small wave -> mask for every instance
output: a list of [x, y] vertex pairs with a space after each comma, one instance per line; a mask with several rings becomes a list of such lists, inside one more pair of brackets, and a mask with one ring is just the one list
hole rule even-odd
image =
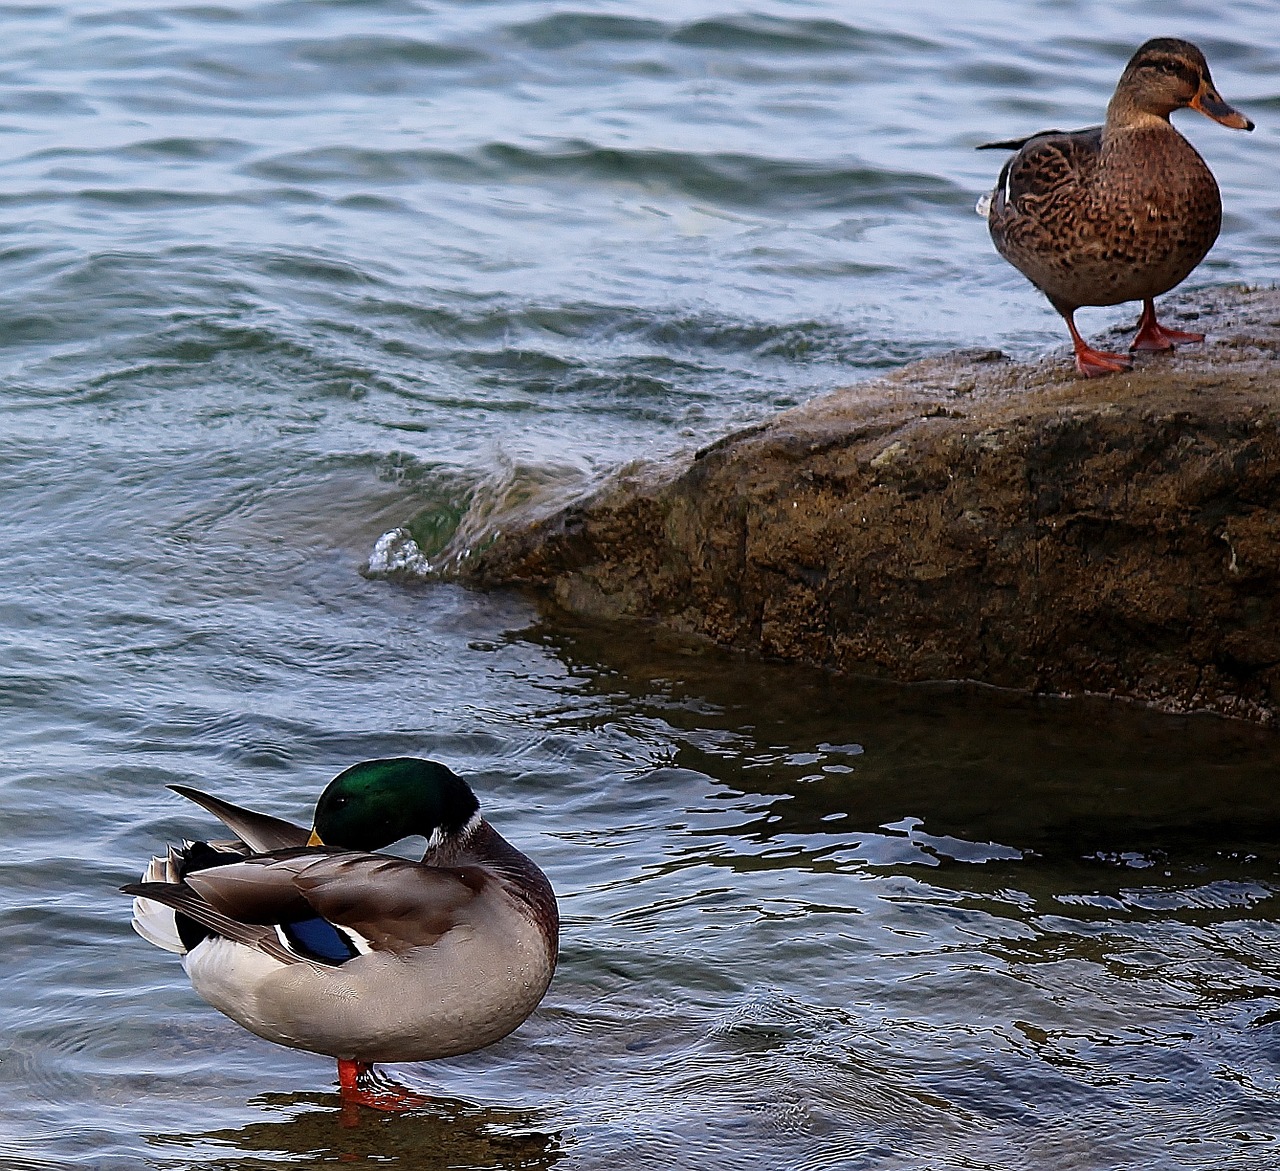
[[253, 162], [242, 169], [243, 173], [256, 178], [295, 184], [332, 182], [382, 185], [418, 182], [430, 178], [466, 183], [493, 177], [479, 162], [460, 153], [427, 149], [397, 150], [380, 150], [352, 147], [328, 147], [289, 152]]
[[474, 482], [464, 491], [458, 491], [456, 479], [453, 490], [438, 491], [434, 500], [418, 512], [409, 524], [386, 532], [379, 538], [363, 569], [367, 577], [403, 580], [423, 580], [449, 575], [499, 535], [504, 526], [529, 523], [552, 512], [588, 489], [594, 479], [579, 465], [529, 464], [504, 459], [497, 470]]
[[93, 104], [79, 94], [52, 90], [15, 86], [11, 88], [6, 87], [0, 95], [0, 113], [34, 116], [83, 116], [96, 114]]
[[768, 52], [819, 53], [858, 51], [917, 51], [935, 48], [932, 43], [921, 38], [904, 34], [865, 30], [834, 20], [785, 18], [756, 14], [745, 14], [698, 21], [681, 27], [671, 38], [679, 44], [728, 50], [759, 50]]
[[657, 20], [578, 12], [559, 13], [534, 21], [513, 26], [508, 30], [509, 34], [535, 48], [546, 49], [566, 48], [592, 42], [616, 42], [659, 41], [667, 39], [672, 35], [672, 26]]
[[922, 38], [900, 33], [865, 30], [837, 20], [792, 18], [750, 13], [704, 19], [683, 23], [582, 12], [563, 12], [509, 28], [509, 33], [530, 46], [541, 49], [562, 49], [593, 42], [667, 42], [689, 47], [737, 52], [758, 51], [774, 54], [823, 54], [853, 52], [896, 52], [932, 49], [934, 44]]
[[572, 140], [541, 148], [496, 141], [467, 152], [427, 149], [378, 150], [349, 147], [332, 147], [285, 153], [251, 163], [242, 170], [251, 177], [292, 184], [407, 184], [432, 179], [461, 185], [529, 178], [606, 185], [631, 184], [649, 191], [668, 191], [725, 208], [788, 209], [864, 209], [920, 203], [956, 206], [970, 202], [968, 190], [936, 174], [830, 161], [817, 162], [743, 154], [607, 147], [584, 140]]
[[[56, 187], [29, 187], [0, 193], [0, 207], [28, 208], [45, 210], [54, 205], [83, 203], [123, 211], [179, 211], [202, 208], [233, 207], [259, 208], [283, 202], [304, 203], [320, 203], [321, 197], [303, 189], [265, 191], [258, 189], [239, 191], [215, 190], [182, 190], [158, 187], [139, 187], [122, 181], [119, 186], [100, 185], [68, 188]], [[47, 177], [54, 182], [66, 177], [54, 173]]]
[[[50, 1158], [44, 1150], [45, 1140], [38, 1136], [27, 1140], [21, 1145], [7, 1141], [0, 1142], [0, 1165], [8, 1171], [70, 1171], [76, 1164], [58, 1159]], [[21, 1146], [25, 1146], [40, 1154], [24, 1154]]]
[[623, 343], [639, 340], [674, 347], [748, 352], [783, 331], [805, 327], [799, 323], [782, 325], [746, 322], [711, 311], [695, 313], [658, 309], [643, 305], [611, 304], [597, 302], [523, 303], [496, 299], [488, 302], [427, 305], [410, 301], [363, 306], [367, 314], [386, 313], [433, 336], [459, 343], [498, 343], [504, 352], [527, 345], [523, 339], [534, 337], [574, 342]]
[[134, 158], [161, 162], [174, 161], [181, 162], [186, 161], [202, 163], [240, 158], [252, 149], [249, 144], [237, 139], [188, 137], [184, 136], [145, 140], [109, 151], [80, 153], [93, 153], [114, 154], [127, 158]]
[[621, 182], [676, 191], [694, 198], [730, 207], [834, 209], [879, 208], [909, 201], [948, 204], [969, 199], [959, 186], [936, 175], [867, 166], [773, 158], [753, 155], [603, 147], [581, 140], [571, 140], [556, 148], [536, 149], [497, 142], [481, 148], [478, 158], [508, 174], [530, 175], [614, 184]]
[[383, 70], [404, 66], [433, 69], [471, 65], [486, 60], [487, 55], [477, 50], [460, 46], [440, 44], [408, 37], [388, 36], [348, 36], [295, 42], [291, 47], [294, 56], [304, 61], [318, 64], [337, 66], [346, 71], [357, 69]]
[[[723, 372], [724, 358], [778, 359], [791, 363], [836, 363], [860, 369], [895, 364], [921, 356], [919, 345], [905, 340], [858, 336], [843, 322], [810, 318], [775, 321], [734, 317], [708, 309], [699, 311], [638, 305], [573, 302], [557, 304], [517, 303], [496, 299], [487, 303], [426, 305], [404, 301], [369, 300], [356, 307], [365, 317], [386, 322], [374, 331], [388, 334], [396, 351], [423, 360], [446, 358], [450, 364], [482, 371], [498, 378], [508, 375], [559, 389], [582, 381], [583, 389], [596, 390], [632, 376], [641, 393], [654, 393], [668, 385], [678, 385], [682, 395], [697, 393], [697, 386]], [[449, 349], [437, 349], [433, 341], [449, 343]]]
[[1277, 893], [1274, 888], [1253, 882], [1220, 880], [1196, 887], [1167, 889], [1158, 887], [1122, 889], [1113, 895], [1099, 894], [1060, 894], [1056, 900], [1065, 905], [1110, 910], [1161, 912], [1250, 910], [1259, 903], [1274, 899]]
[[310, 282], [314, 281], [329, 285], [357, 286], [385, 284], [382, 279], [351, 262], [330, 256], [296, 254], [272, 255], [261, 264], [264, 271], [291, 279], [299, 279]]

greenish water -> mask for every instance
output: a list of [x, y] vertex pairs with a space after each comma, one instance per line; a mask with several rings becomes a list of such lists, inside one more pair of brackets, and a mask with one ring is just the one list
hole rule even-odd
[[[1275, 735], [1219, 721], [945, 688], [899, 689], [744, 661], [645, 635], [547, 623], [521, 598], [368, 580], [359, 571], [380, 533], [407, 522], [427, 542], [444, 539], [474, 499], [557, 495], [626, 460], [685, 447], [888, 365], [967, 344], [1030, 354], [1061, 343], [1057, 318], [993, 252], [972, 207], [996, 165], [971, 147], [989, 138], [1096, 121], [1127, 54], [1149, 34], [1189, 35], [1207, 51], [1220, 91], [1260, 124], [1251, 137], [1178, 116], [1219, 176], [1227, 209], [1222, 240], [1193, 282], [1273, 280], [1280, 211], [1274, 179], [1280, 50], [1272, 4], [902, 3], [873, 11], [827, 3], [369, 3], [9, 4], [0, 67], [0, 822], [0, 1166], [6, 1168], [265, 1168], [345, 1161], [412, 1168], [1187, 1169], [1250, 1171], [1280, 1163], [1280, 823]], [[302, 820], [328, 777], [359, 758], [398, 753], [433, 755], [471, 778], [493, 823], [542, 863], [562, 897], [563, 961], [542, 1009], [493, 1049], [396, 1074], [434, 1095], [431, 1110], [341, 1127], [331, 1062], [257, 1041], [197, 1000], [175, 960], [134, 937], [117, 891], [161, 845], [214, 827], [163, 786], [183, 782]], [[1081, 315], [1094, 330], [1128, 311]]]

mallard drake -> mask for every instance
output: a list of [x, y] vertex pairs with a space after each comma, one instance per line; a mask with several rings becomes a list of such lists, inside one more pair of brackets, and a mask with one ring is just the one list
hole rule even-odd
[[[121, 888], [134, 897], [133, 927], [148, 942], [179, 955], [197, 993], [214, 1007], [266, 1040], [337, 1058], [343, 1099], [394, 1109], [397, 1095], [371, 1089], [370, 1064], [450, 1057], [475, 1050], [501, 1039], [523, 1022], [543, 998], [557, 963], [559, 921], [555, 895], [543, 872], [482, 819], [472, 788], [444, 765], [413, 757], [356, 763], [329, 782], [316, 805], [313, 830], [245, 809], [189, 787], [170, 786], [223, 821], [239, 838], [230, 842], [188, 842], [151, 861], [141, 881]], [[427, 839], [420, 863], [373, 852], [415, 834]]]
[[1199, 154], [1168, 120], [1173, 110], [1189, 107], [1228, 127], [1252, 131], [1254, 123], [1220, 98], [1201, 50], [1185, 40], [1158, 38], [1142, 44], [1127, 65], [1110, 100], [1104, 125], [1072, 132], [1048, 130], [1024, 139], [984, 144], [977, 149], [1010, 149], [1016, 152], [1003, 168], [994, 191], [979, 204], [998, 252], [1041, 290], [1065, 320], [1073, 342], [1077, 371], [1088, 377], [1130, 368], [1131, 358], [1090, 348], [1077, 331], [1073, 318], [1077, 308], [1143, 300], [1143, 309], [1131, 350], [1166, 350], [1178, 343], [1203, 341], [1203, 335], [1162, 327], [1156, 317], [1154, 298], [1178, 285], [1196, 268], [1218, 236], [1222, 205], [1216, 180]]

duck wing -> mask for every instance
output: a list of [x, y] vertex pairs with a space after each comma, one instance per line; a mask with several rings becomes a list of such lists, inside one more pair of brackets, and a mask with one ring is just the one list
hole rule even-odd
[[310, 836], [309, 830], [288, 821], [246, 809], [196, 789], [181, 785], [170, 785], [169, 788], [199, 805], [218, 818], [243, 840], [255, 854], [305, 846]]
[[1016, 152], [1005, 164], [998, 179], [994, 194], [998, 214], [1004, 206], [1020, 206], [1025, 200], [1033, 204], [1051, 203], [1058, 198], [1068, 196], [1087, 182], [1096, 168], [1101, 152], [1102, 126], [1069, 132], [1045, 131], [1023, 139], [984, 144], [977, 149], [1010, 149]]
[[212, 933], [257, 948], [286, 963], [310, 961], [337, 965], [367, 950], [398, 952], [432, 944], [468, 919], [468, 909], [492, 879], [475, 867], [441, 868], [379, 855], [332, 851], [318, 848], [278, 851], [187, 874], [182, 883], [142, 882], [123, 886], [124, 893], [155, 900], [194, 920]]
[[[294, 950], [276, 929], [277, 923], [314, 917], [314, 913], [283, 876], [271, 873], [268, 864], [272, 860], [263, 856], [187, 874], [181, 881], [143, 881], [122, 886], [124, 893], [159, 903], [199, 925], [194, 936], [181, 927], [177, 929], [185, 950], [191, 950], [207, 935], [216, 935], [260, 950], [283, 963], [296, 963], [311, 958]], [[210, 876], [239, 870], [239, 879], [221, 883], [210, 882]], [[250, 867], [252, 879], [244, 871]]]
[[413, 947], [430, 946], [454, 928], [468, 922], [481, 895], [498, 884], [494, 878], [478, 867], [440, 867], [379, 855], [336, 854], [313, 863], [297, 876], [296, 885], [309, 904], [325, 919], [357, 931], [376, 950], [401, 952]]

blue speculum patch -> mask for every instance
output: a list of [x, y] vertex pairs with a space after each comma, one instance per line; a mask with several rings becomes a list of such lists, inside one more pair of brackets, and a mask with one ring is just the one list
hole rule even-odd
[[315, 918], [285, 923], [280, 926], [291, 947], [299, 954], [307, 958], [328, 964], [339, 965], [356, 956], [358, 952], [346, 936], [323, 918]]

